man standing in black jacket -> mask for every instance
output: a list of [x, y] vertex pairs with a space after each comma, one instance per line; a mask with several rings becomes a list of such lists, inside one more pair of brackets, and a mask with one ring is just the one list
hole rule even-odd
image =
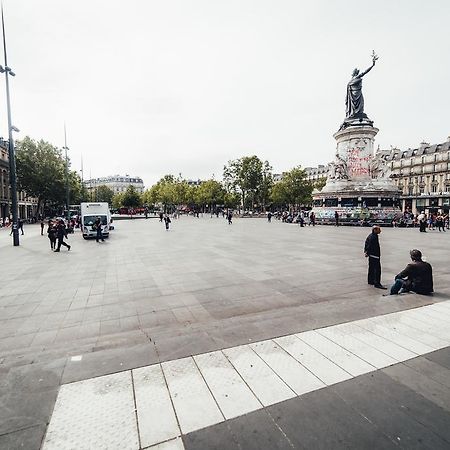
[[371, 234], [366, 238], [364, 250], [365, 257], [369, 258], [368, 259], [368, 284], [380, 289], [388, 289], [381, 284], [381, 268], [380, 257], [381, 255], [378, 235], [381, 233], [381, 228], [377, 225], [373, 225]]
[[400, 291], [405, 292], [412, 291], [421, 294], [426, 295], [433, 292], [433, 283], [432, 268], [430, 264], [422, 260], [422, 253], [416, 249], [409, 251], [412, 263], [408, 264], [405, 269], [396, 276], [394, 285], [391, 287], [390, 294], [393, 295], [398, 294]]

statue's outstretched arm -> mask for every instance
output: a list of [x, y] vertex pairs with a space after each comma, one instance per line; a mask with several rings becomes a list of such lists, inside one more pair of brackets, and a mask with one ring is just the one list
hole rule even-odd
[[367, 69], [364, 72], [360, 73], [358, 77], [361, 78], [365, 75], [373, 68], [375, 64], [375, 60], [373, 60], [373, 62], [371, 66]]

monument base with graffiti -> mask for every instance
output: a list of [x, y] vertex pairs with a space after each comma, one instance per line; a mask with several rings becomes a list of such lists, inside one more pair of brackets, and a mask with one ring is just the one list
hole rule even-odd
[[385, 160], [376, 157], [374, 153], [374, 139], [379, 130], [372, 126], [372, 121], [362, 121], [349, 124], [334, 134], [337, 144], [335, 158], [329, 165], [329, 170], [326, 184], [320, 191], [316, 190], [313, 194], [314, 211], [319, 223], [334, 223], [337, 210], [341, 224], [378, 224], [389, 225], [400, 213], [399, 191], [389, 178], [389, 168]]

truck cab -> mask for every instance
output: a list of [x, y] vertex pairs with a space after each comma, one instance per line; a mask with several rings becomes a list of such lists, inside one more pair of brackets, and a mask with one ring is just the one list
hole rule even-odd
[[111, 217], [108, 203], [104, 202], [98, 202], [96, 203], [81, 203], [81, 222], [83, 238], [87, 239], [91, 237], [96, 237], [97, 231], [95, 225], [95, 221], [100, 217], [102, 228], [103, 239], [109, 237], [109, 231], [114, 228], [110, 225]]

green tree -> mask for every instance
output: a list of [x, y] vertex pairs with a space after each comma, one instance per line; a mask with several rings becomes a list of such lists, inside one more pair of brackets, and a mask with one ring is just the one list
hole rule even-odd
[[80, 177], [76, 171], [70, 171], [68, 175], [69, 183], [69, 200], [70, 204], [79, 204], [87, 199], [87, 195], [88, 195], [87, 191], [83, 185]]
[[123, 201], [124, 193], [117, 193], [113, 196], [112, 201], [112, 205], [114, 209], [118, 209], [123, 206]]
[[262, 181], [258, 190], [258, 197], [259, 201], [264, 211], [266, 208], [266, 206], [270, 200], [270, 196], [273, 185], [273, 181], [272, 168], [268, 161], [264, 161], [263, 166], [262, 176]]
[[112, 204], [112, 200], [114, 196], [114, 191], [110, 188], [105, 185], [100, 185], [96, 190], [95, 195], [96, 199], [95, 200], [99, 202], [106, 202], [110, 205]]
[[306, 178], [306, 172], [299, 166], [298, 166], [283, 174], [282, 180], [274, 184], [271, 193], [271, 198], [274, 203], [280, 205], [286, 205], [294, 207], [296, 210], [299, 206], [311, 202], [312, 185]]
[[229, 161], [227, 166], [224, 167], [223, 177], [225, 186], [228, 193], [239, 192], [241, 196], [244, 207], [250, 200], [252, 209], [254, 204], [257, 199], [257, 194], [261, 187], [264, 179], [263, 174], [264, 163], [255, 155], [251, 156], [246, 156], [239, 159]]
[[[38, 202], [37, 209], [40, 210], [41, 205], [52, 204], [61, 205], [65, 203], [66, 193], [66, 182], [65, 177], [66, 163], [64, 158], [60, 149], [47, 142], [42, 140], [36, 141], [26, 136], [23, 140], [17, 141], [16, 160], [18, 183], [19, 189], [24, 190], [29, 195], [37, 198]], [[69, 186], [76, 191], [81, 190], [81, 186], [75, 172], [70, 172], [69, 177]]]
[[240, 196], [238, 193], [234, 192], [226, 192], [224, 196], [224, 204], [225, 208], [230, 208], [235, 209], [239, 206], [240, 200]]
[[225, 191], [221, 183], [213, 179], [210, 179], [200, 184], [198, 188], [198, 194], [197, 198], [203, 208], [208, 204], [211, 212], [215, 209], [217, 204], [223, 203], [224, 199]]
[[142, 200], [141, 196], [133, 185], [130, 185], [123, 194], [122, 201], [122, 205], [125, 207], [134, 208], [138, 207], [142, 205]]
[[327, 179], [326, 177], [322, 177], [318, 179], [313, 183], [313, 188], [319, 190], [320, 190], [325, 186]]

